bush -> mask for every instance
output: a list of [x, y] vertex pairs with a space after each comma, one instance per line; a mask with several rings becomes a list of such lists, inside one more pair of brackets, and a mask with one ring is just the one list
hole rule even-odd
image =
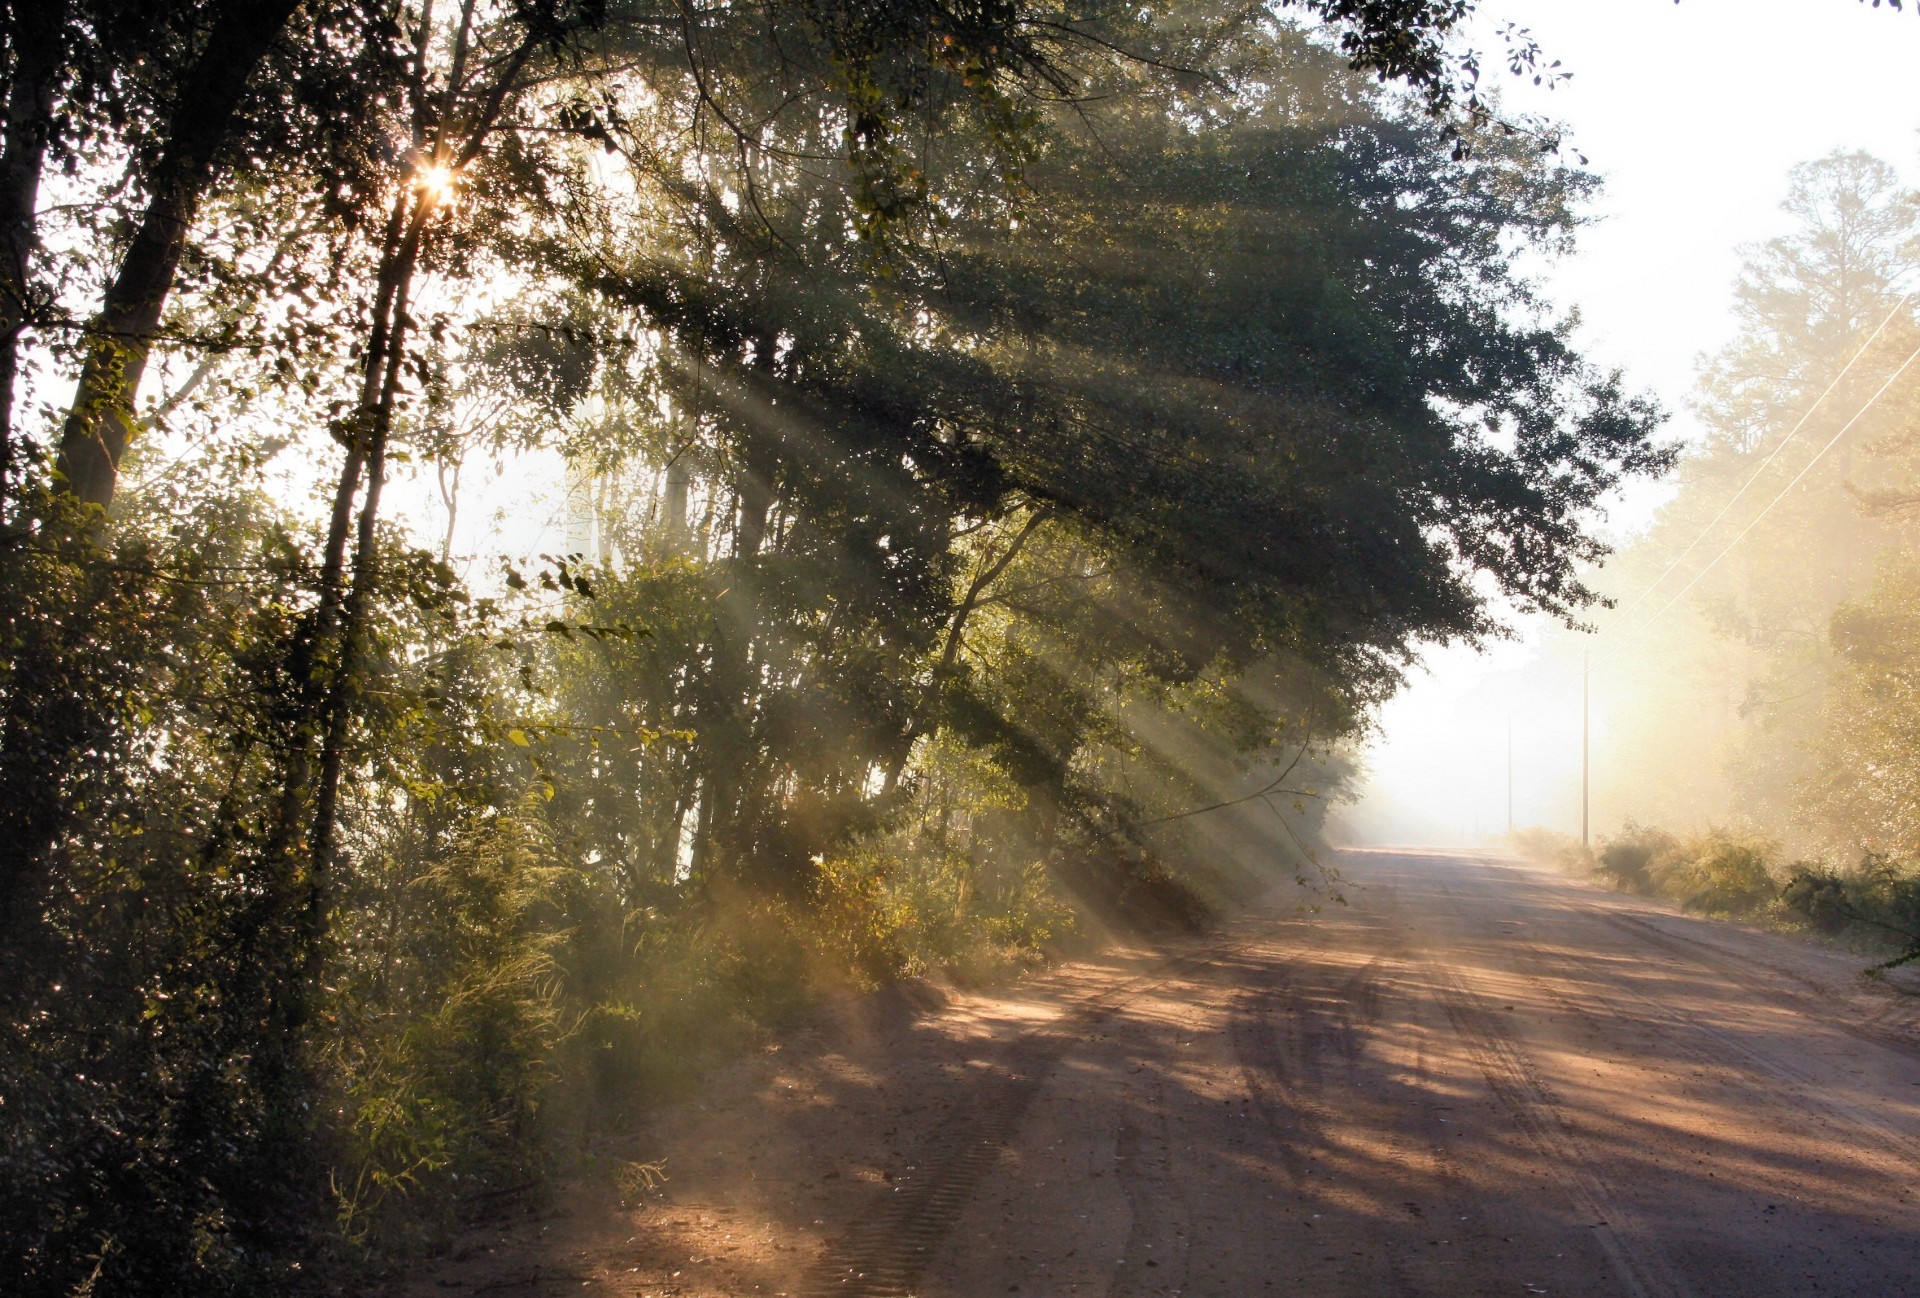
[[[1604, 841], [1589, 859], [1591, 872], [1619, 891], [1674, 901], [1690, 910], [1719, 915], [1750, 916], [1769, 910], [1780, 898], [1778, 845], [1765, 839], [1716, 830], [1683, 839], [1667, 831], [1629, 822], [1620, 833]], [[1572, 852], [1562, 849], [1560, 864], [1567, 864]]]
[[1843, 872], [1824, 865], [1806, 863], [1795, 868], [1780, 897], [1784, 906], [1823, 933], [1866, 940], [1882, 946], [1896, 942], [1905, 953], [1895, 960], [1902, 963], [1920, 956], [1920, 868], [1876, 853], [1867, 853], [1853, 871]]
[[1856, 923], [1857, 914], [1849, 880], [1828, 866], [1816, 864], [1802, 864], [1793, 871], [1781, 894], [1782, 903], [1790, 911], [1802, 917], [1816, 930], [1830, 934], [1841, 934]]
[[1594, 865], [1592, 854], [1571, 836], [1538, 827], [1518, 828], [1508, 836], [1509, 849], [1521, 857], [1539, 864], [1578, 873], [1590, 870]]
[[354, 1030], [340, 1034], [328, 1058], [340, 1118], [332, 1185], [341, 1227], [349, 1240], [383, 1243], [440, 1235], [457, 1225], [462, 1208], [479, 1196], [499, 1195], [538, 1179], [546, 1149], [535, 1133], [554, 1074], [550, 1060], [565, 1035], [560, 997], [564, 985], [545, 917], [557, 909], [570, 881], [536, 815], [499, 816], [455, 841], [445, 855], [420, 867], [393, 903], [404, 905], [411, 939], [396, 949], [343, 958], [332, 1013]]
[[1055, 877], [1075, 901], [1115, 932], [1148, 937], [1179, 933], [1195, 933], [1204, 930], [1218, 917], [1219, 905], [1199, 889], [1198, 880], [1175, 873], [1159, 861], [1119, 849], [1089, 850], [1063, 857], [1051, 866]]
[[1604, 842], [1594, 861], [1593, 871], [1618, 890], [1642, 896], [1654, 896], [1658, 890], [1658, 872], [1671, 868], [1680, 849], [1679, 839], [1665, 831], [1628, 822], [1620, 834]]
[[1779, 896], [1780, 888], [1769, 867], [1778, 856], [1778, 846], [1764, 839], [1736, 837], [1722, 831], [1714, 831], [1681, 845], [1664, 868], [1654, 865], [1657, 890], [1690, 910], [1729, 916], [1750, 915], [1763, 911]]

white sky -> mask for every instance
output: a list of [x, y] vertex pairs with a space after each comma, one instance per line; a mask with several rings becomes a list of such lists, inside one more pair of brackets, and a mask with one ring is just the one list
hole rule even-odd
[[[1498, 73], [1509, 106], [1547, 113], [1570, 127], [1570, 142], [1608, 182], [1579, 250], [1551, 279], [1555, 299], [1582, 312], [1584, 348], [1597, 361], [1624, 369], [1632, 386], [1653, 391], [1675, 416], [1669, 431], [1687, 437], [1693, 427], [1684, 409], [1699, 354], [1714, 350], [1731, 335], [1730, 292], [1742, 246], [1779, 234], [1786, 220], [1778, 210], [1789, 166], [1840, 148], [1865, 148], [1920, 179], [1920, 14], [1874, 9], [1859, 0], [1591, 0], [1486, 0], [1480, 26], [1483, 49], [1506, 20], [1530, 28], [1548, 55], [1575, 75], [1548, 95]], [[1380, 716], [1381, 737], [1367, 757], [1373, 776], [1361, 803], [1344, 816], [1351, 835], [1378, 841], [1468, 842], [1505, 829], [1508, 709], [1497, 705], [1503, 675], [1531, 661], [1535, 628], [1521, 626], [1522, 639], [1484, 652], [1440, 651]], [[1563, 698], [1530, 700], [1514, 708], [1515, 821], [1578, 832], [1579, 681], [1568, 673]], [[1609, 527], [1629, 531], [1644, 521], [1660, 493], [1642, 490], [1613, 510]]]

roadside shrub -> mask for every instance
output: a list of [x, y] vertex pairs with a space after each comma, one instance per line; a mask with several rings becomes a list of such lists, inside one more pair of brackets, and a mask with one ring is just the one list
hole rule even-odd
[[1052, 863], [1053, 875], [1072, 898], [1111, 929], [1121, 933], [1146, 936], [1200, 932], [1216, 919], [1220, 910], [1216, 902], [1201, 891], [1195, 879], [1174, 872], [1161, 863], [1117, 848], [1072, 853]]
[[1729, 916], [1750, 915], [1766, 909], [1779, 895], [1779, 887], [1769, 867], [1778, 855], [1778, 847], [1767, 840], [1735, 836], [1721, 831], [1712, 831], [1682, 845], [1666, 867], [1654, 866], [1657, 890], [1690, 910]]
[[463, 837], [408, 879], [393, 903], [405, 906], [413, 939], [378, 960], [344, 961], [333, 1012], [355, 1030], [341, 1035], [331, 1055], [343, 1123], [332, 1186], [343, 1232], [359, 1242], [434, 1235], [456, 1226], [462, 1206], [480, 1197], [507, 1193], [538, 1178], [545, 1150], [535, 1133], [554, 1074], [550, 1059], [565, 1034], [559, 1000], [563, 984], [547, 917], [558, 912], [570, 879], [536, 815], [503, 816]]
[[1074, 911], [1056, 892], [1045, 865], [986, 837], [961, 844], [942, 834], [921, 832], [910, 826], [861, 839], [819, 861], [809, 922], [820, 957], [830, 967], [851, 971], [872, 987], [906, 976], [942, 975], [965, 985], [983, 985], [1045, 964], [1050, 952], [1076, 931]]
[[1856, 937], [1883, 946], [1896, 943], [1905, 951], [1902, 961], [1920, 956], [1920, 868], [1877, 853], [1867, 853], [1855, 869], [1845, 872], [1820, 864], [1797, 865], [1780, 896], [1784, 906], [1823, 933]]
[[1870, 876], [1873, 881], [1871, 900], [1875, 909], [1882, 915], [1887, 926], [1903, 936], [1912, 945], [1920, 946], [1920, 871], [1911, 864], [1898, 864], [1886, 857], [1876, 856], [1868, 858], [1874, 863]]
[[1536, 863], [1577, 873], [1586, 872], [1594, 867], [1593, 855], [1573, 837], [1540, 827], [1527, 827], [1514, 830], [1508, 837], [1509, 849], [1519, 856]]
[[716, 894], [674, 910], [634, 915], [616, 964], [587, 971], [573, 970], [566, 1000], [569, 1032], [552, 1056], [559, 1083], [547, 1105], [551, 1123], [580, 1145], [593, 1145], [596, 1132], [637, 1109], [683, 1096], [711, 1067], [751, 1046], [768, 1031], [794, 1020], [817, 992], [821, 974], [793, 917], [781, 906], [715, 889]]
[[1605, 841], [1594, 859], [1593, 872], [1617, 890], [1644, 896], [1653, 896], [1658, 892], [1657, 872], [1671, 868], [1680, 849], [1680, 842], [1675, 836], [1663, 830], [1628, 822], [1621, 833]]
[[1794, 869], [1782, 891], [1781, 900], [1786, 909], [1806, 920], [1816, 930], [1830, 934], [1842, 933], [1854, 924], [1857, 918], [1849, 880], [1828, 866], [1817, 864], [1802, 864]]
[[1618, 890], [1636, 895], [1668, 899], [1694, 911], [1725, 916], [1751, 916], [1768, 910], [1780, 899], [1780, 847], [1769, 840], [1718, 830], [1683, 838], [1659, 828], [1628, 822], [1620, 833], [1604, 841], [1591, 859], [1590, 872]]

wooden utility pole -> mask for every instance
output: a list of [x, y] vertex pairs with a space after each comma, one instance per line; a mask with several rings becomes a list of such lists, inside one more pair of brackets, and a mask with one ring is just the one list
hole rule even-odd
[[1582, 701], [1582, 773], [1581, 838], [1583, 849], [1590, 847], [1590, 779], [1590, 652], [1583, 656]]

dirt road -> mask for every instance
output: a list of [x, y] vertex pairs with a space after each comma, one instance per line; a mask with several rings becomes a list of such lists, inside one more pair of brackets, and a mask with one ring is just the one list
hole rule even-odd
[[1857, 979], [1859, 961], [1626, 900], [1517, 863], [1458, 855], [1372, 852], [1342, 858], [1348, 904], [1309, 918], [1255, 915], [1181, 947], [1120, 952], [991, 996], [958, 996], [925, 1013], [884, 997], [741, 1067], [637, 1137], [632, 1153], [667, 1160], [667, 1192], [630, 1211], [577, 1206], [472, 1250], [432, 1281], [437, 1291], [658, 1295], [1261, 1295], [1872, 1295], [1920, 1295], [1920, 1033], [1913, 998]]

